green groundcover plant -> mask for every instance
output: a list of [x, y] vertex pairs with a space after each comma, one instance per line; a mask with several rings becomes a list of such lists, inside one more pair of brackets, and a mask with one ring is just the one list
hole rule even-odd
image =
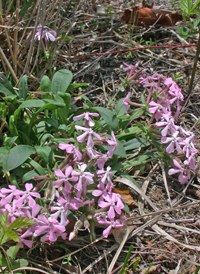
[[[12, 225], [20, 216], [34, 222], [28, 227], [22, 228], [17, 246], [21, 247], [25, 245], [31, 248], [34, 239], [38, 238], [42, 242], [55, 242], [60, 236], [64, 240], [68, 239], [70, 241], [77, 235], [79, 230], [86, 230], [91, 234], [91, 239], [95, 239], [95, 226], [101, 225], [103, 229], [103, 236], [107, 238], [112, 228], [122, 228], [126, 223], [126, 215], [129, 211], [121, 196], [113, 191], [114, 186], [113, 179], [115, 175], [127, 178], [133, 184], [138, 184], [131, 176], [125, 173], [126, 169], [137, 165], [144, 169], [146, 163], [162, 160], [169, 175], [178, 175], [178, 181], [182, 184], [187, 183], [195, 168], [195, 155], [197, 151], [194, 145], [194, 133], [187, 130], [178, 124], [178, 119], [184, 97], [178, 85], [169, 77], [156, 73], [152, 75], [148, 75], [147, 69], [139, 69], [139, 62], [135, 65], [124, 64], [124, 71], [128, 72], [123, 84], [127, 86], [134, 84], [140, 84], [148, 94], [147, 99], [142, 95], [140, 104], [130, 101], [131, 93], [127, 94], [126, 98], [119, 100], [113, 109], [109, 109], [95, 106], [87, 97], [83, 96], [85, 102], [81, 110], [70, 103], [69, 91], [81, 85], [71, 84], [72, 76], [71, 71], [65, 70], [57, 71], [51, 82], [47, 75], [42, 78], [40, 89], [40, 99], [33, 99], [34, 94], [28, 93], [26, 77], [22, 78], [18, 91], [14, 90], [2, 74], [0, 83], [1, 93], [7, 95], [1, 99], [2, 124], [4, 121], [5, 126], [1, 136], [2, 146], [0, 150], [1, 156], [1, 167], [5, 177], [12, 183], [0, 189], [0, 210], [1, 216], [7, 214], [7, 221]], [[72, 220], [75, 220], [74, 229], [67, 235], [67, 228]], [[137, 120], [142, 115], [146, 117], [146, 121]]]

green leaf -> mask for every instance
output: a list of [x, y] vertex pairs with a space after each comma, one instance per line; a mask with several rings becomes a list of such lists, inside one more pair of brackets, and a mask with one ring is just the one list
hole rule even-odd
[[51, 92], [51, 81], [49, 77], [45, 75], [44, 77], [43, 75], [43, 77], [40, 84], [40, 91], [43, 92]]
[[9, 257], [13, 259], [15, 258], [18, 251], [19, 250], [19, 246], [11, 246], [9, 249], [8, 248], [6, 252]]
[[126, 113], [125, 109], [123, 105], [123, 101], [124, 99], [123, 98], [119, 100], [116, 105], [115, 110], [118, 117]]
[[35, 152], [35, 148], [32, 147], [27, 145], [18, 145], [20, 146], [16, 146], [10, 150], [7, 154], [4, 159], [3, 165], [3, 169], [5, 173], [8, 171], [12, 170], [19, 166], [26, 161], [31, 154]]
[[67, 92], [68, 92], [73, 89], [84, 86], [88, 86], [91, 84], [85, 83], [78, 83], [76, 84], [75, 82], [74, 84], [70, 84], [68, 88], [67, 87]]
[[23, 102], [19, 107], [18, 109], [29, 108], [40, 108], [44, 106], [45, 106], [45, 102], [43, 100], [35, 99], [31, 99], [33, 100], [28, 100]]
[[69, 86], [72, 80], [73, 76], [71, 72], [72, 71], [70, 71], [66, 69], [62, 69], [64, 70], [60, 70], [55, 73], [52, 80], [52, 93], [54, 94], [58, 94], [56, 93], [61, 92], [65, 93]]
[[195, 28], [196, 27], [200, 25], [200, 16], [199, 16], [193, 20], [193, 24]]
[[126, 158], [126, 152], [121, 142], [120, 141], [116, 142], [118, 143], [117, 147], [114, 153], [114, 155], [120, 156], [121, 157]]
[[109, 126], [110, 126], [113, 131], [117, 131], [118, 127], [118, 119], [114, 113], [110, 110], [102, 107], [97, 107], [93, 108], [95, 110], [93, 111], [97, 111], [99, 112], [101, 116], [107, 124]]
[[0, 78], [0, 93], [4, 94], [8, 96], [16, 95], [13, 89], [12, 88], [12, 87], [9, 82], [5, 77], [6, 76], [2, 77], [2, 73], [0, 73], [0, 77], [4, 79], [2, 81]]
[[28, 90], [27, 77], [25, 74], [21, 79], [19, 83], [19, 98], [23, 98], [25, 100], [27, 96]]
[[192, 7], [191, 12], [193, 12], [196, 8], [200, 6], [200, 0], [197, 0]]
[[130, 117], [129, 116], [130, 121], [138, 118], [142, 115], [144, 114], [145, 110], [142, 106], [141, 108], [138, 108], [134, 110], [133, 111]]
[[39, 175], [36, 171], [32, 170], [24, 174], [22, 178], [22, 182], [27, 182], [31, 180], [33, 180], [31, 179], [35, 176], [38, 176]]
[[15, 228], [20, 228], [22, 227], [31, 225], [35, 223], [35, 222], [30, 219], [29, 219], [25, 217], [19, 217], [13, 221], [9, 226], [8, 229], [11, 230]]
[[[4, 232], [6, 230], [7, 220], [7, 210], [1, 214], [0, 215], [0, 228], [2, 228]], [[0, 236], [1, 238], [1, 234]]]
[[52, 164], [53, 153], [52, 149], [48, 146], [35, 146], [37, 154], [47, 163], [51, 162]]
[[28, 261], [24, 259], [18, 259], [12, 262], [12, 268], [15, 269], [19, 268], [23, 268], [27, 266], [28, 266]]
[[14, 241], [19, 242], [19, 238], [16, 232], [8, 228], [5, 232], [5, 235], [9, 238], [10, 238]]
[[128, 128], [122, 131], [117, 135], [116, 136], [117, 139], [130, 139], [132, 136], [132, 138], [135, 137], [136, 134], [140, 132], [141, 132], [141, 131], [138, 126], [134, 126], [129, 128]]
[[181, 9], [183, 12], [184, 13], [188, 15], [190, 15], [192, 8], [192, 0], [181, 0], [179, 5]]
[[40, 175], [45, 175], [46, 173], [45, 169], [37, 162], [33, 160], [30, 160], [29, 162], [39, 174]]
[[185, 27], [182, 27], [176, 30], [176, 31], [182, 38], [187, 39], [188, 38], [190, 34], [190, 30], [189, 29]]
[[130, 140], [125, 143], [123, 143], [123, 148], [124, 146], [125, 151], [136, 149], [140, 147], [150, 146], [149, 145], [149, 143], [145, 141], [147, 140], [144, 138], [134, 138]]
[[4, 159], [8, 152], [9, 151], [7, 147], [0, 147], [0, 166], [2, 166], [4, 161]]

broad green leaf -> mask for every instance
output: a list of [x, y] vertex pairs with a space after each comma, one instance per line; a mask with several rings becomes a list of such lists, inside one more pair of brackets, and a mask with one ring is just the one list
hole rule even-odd
[[3, 73], [0, 73], [0, 78], [2, 78], [3, 80], [0, 79], [0, 93], [3, 93], [9, 96], [16, 95], [16, 94], [12, 86]]
[[76, 84], [75, 82], [74, 84], [70, 84], [68, 88], [67, 87], [67, 92], [68, 92], [73, 89], [84, 86], [89, 86], [89, 84], [85, 83], [78, 83]]
[[12, 148], [7, 154], [4, 159], [3, 165], [3, 169], [5, 173], [6, 172], [14, 169], [19, 166], [26, 161], [31, 154], [35, 152], [35, 148], [32, 147], [27, 145], [20, 145]]
[[25, 100], [27, 96], [28, 90], [27, 77], [25, 74], [21, 79], [19, 83], [19, 98], [23, 98]]
[[28, 261], [24, 259], [18, 259], [12, 262], [12, 268], [15, 269], [19, 268], [23, 268], [27, 266], [28, 266]]
[[140, 155], [136, 157], [131, 160], [127, 161], [122, 163], [123, 169], [125, 169], [135, 166], [141, 165], [146, 163], [148, 161], [146, 161], [149, 157], [146, 155], [144, 155], [140, 156]]
[[35, 222], [30, 219], [29, 219], [25, 217], [19, 217], [13, 221], [9, 226], [8, 229], [11, 230], [15, 228], [20, 228], [22, 227], [31, 225], [35, 223]]
[[57, 71], [54, 75], [52, 81], [52, 93], [54, 94], [58, 94], [56, 93], [61, 92], [65, 93], [69, 86], [72, 80], [73, 76], [71, 72], [72, 71], [70, 71], [66, 69], [64, 69]]
[[123, 105], [123, 101], [124, 99], [123, 98], [119, 100], [116, 105], [115, 110], [118, 117], [126, 113], [126, 112]]
[[43, 77], [40, 84], [40, 91], [43, 92], [51, 92], [51, 81], [49, 77], [45, 75], [44, 77], [43, 75]]
[[52, 157], [53, 153], [52, 149], [48, 146], [35, 146], [37, 154], [47, 163], [50, 162], [52, 162]]
[[125, 150], [126, 151], [136, 149], [140, 147], [149, 146], [149, 145], [148, 141], [146, 144], [146, 139], [142, 138], [134, 138], [130, 140], [124, 143], [123, 142], [123, 146]]
[[15, 258], [17, 253], [19, 249], [19, 246], [15, 245], [17, 246], [12, 246], [8, 249], [7, 250], [6, 252], [9, 257], [13, 259]]
[[2, 166], [4, 161], [4, 159], [8, 152], [9, 151], [7, 147], [0, 147], [0, 166]]
[[37, 162], [33, 160], [30, 160], [29, 162], [39, 174], [40, 175], [45, 175], [46, 173], [45, 169]]
[[118, 140], [118, 144], [116, 149], [114, 153], [114, 155], [116, 155], [121, 157], [126, 158], [126, 152], [121, 142], [119, 141]]
[[24, 174], [22, 178], [22, 182], [27, 182], [31, 180], [33, 180], [31, 179], [35, 176], [38, 176], [39, 175], [36, 171], [32, 170]]
[[107, 124], [109, 126], [110, 126], [113, 131], [117, 131], [118, 127], [118, 119], [114, 113], [110, 110], [102, 107], [95, 107], [94, 110], [99, 112], [101, 116]]
[[188, 15], [190, 15], [192, 7], [192, 0], [181, 0], [179, 5], [181, 9], [183, 12], [184, 13]]
[[23, 102], [19, 107], [18, 109], [29, 108], [40, 108], [44, 106], [45, 104], [46, 103], [42, 100], [36, 99], [31, 99], [33, 100], [28, 100]]
[[48, 163], [51, 164], [53, 163], [54, 159], [54, 154], [52, 149], [48, 146], [35, 146], [37, 154], [48, 164]]
[[138, 126], [133, 126], [135, 127], [131, 127], [126, 129], [122, 131], [117, 135], [116, 136], [117, 139], [130, 139], [131, 137], [135, 137], [136, 134], [140, 132], [141, 132], [141, 131]]
[[[6, 235], [7, 230], [5, 231], [5, 234], [3, 234], [0, 236], [0, 245], [2, 245], [5, 243], [9, 240], [9, 236]], [[3, 236], [3, 237], [2, 236]], [[1, 237], [2, 237], [2, 238]]]

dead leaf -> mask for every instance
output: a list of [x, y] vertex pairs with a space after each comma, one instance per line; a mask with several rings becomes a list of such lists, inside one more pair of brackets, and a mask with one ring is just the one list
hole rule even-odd
[[157, 25], [168, 26], [172, 26], [177, 22], [182, 20], [182, 15], [178, 14], [178, 12], [170, 13], [164, 12], [158, 9], [154, 9], [146, 7], [142, 8], [134, 7], [133, 8], [132, 10], [128, 9], [125, 9], [123, 15], [121, 19], [123, 23], [129, 24], [127, 23], [132, 23], [136, 26], [149, 26], [154, 24]]
[[112, 192], [113, 191], [115, 193], [116, 193], [120, 194], [123, 199], [123, 202], [129, 206], [133, 206], [137, 207], [138, 206], [137, 201], [134, 200], [131, 194], [128, 189], [125, 189], [123, 190], [119, 188], [113, 188]]

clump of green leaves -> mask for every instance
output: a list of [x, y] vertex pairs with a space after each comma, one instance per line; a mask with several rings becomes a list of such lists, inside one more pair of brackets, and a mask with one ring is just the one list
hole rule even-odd
[[200, 22], [200, 17], [199, 15], [200, 11], [199, 6], [200, 8], [200, 0], [196, 0], [196, 1], [193, 5], [193, 1], [191, 0], [181, 0], [180, 3], [180, 7], [182, 11], [182, 14], [183, 18], [187, 25], [187, 27], [182, 27], [177, 30], [177, 31], [181, 36], [182, 37], [186, 39], [191, 36], [198, 34], [199, 30]]

